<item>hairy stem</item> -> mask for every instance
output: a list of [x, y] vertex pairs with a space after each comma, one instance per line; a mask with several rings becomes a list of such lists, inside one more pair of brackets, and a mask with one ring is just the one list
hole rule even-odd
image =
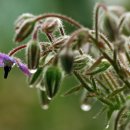
[[26, 48], [28, 46], [25, 44], [23, 45], [21, 45], [15, 48], [8, 53], [9, 56], [11, 56], [15, 54], [19, 51], [21, 51], [21, 50]]
[[95, 15], [94, 17], [95, 23], [94, 22], [95, 30], [96, 34], [95, 32], [95, 37], [96, 39], [98, 44], [98, 21], [99, 15], [98, 17], [99, 13], [99, 9], [102, 8], [106, 11], [107, 11], [107, 9], [106, 5], [102, 3], [98, 3], [95, 8], [95, 13], [94, 11]]
[[73, 19], [67, 16], [59, 14], [51, 13], [47, 13], [49, 14], [42, 14], [38, 16], [37, 16], [35, 21], [38, 21], [45, 18], [52, 17], [56, 17], [64, 20], [72, 24], [73, 25], [74, 25], [79, 28], [85, 27]]

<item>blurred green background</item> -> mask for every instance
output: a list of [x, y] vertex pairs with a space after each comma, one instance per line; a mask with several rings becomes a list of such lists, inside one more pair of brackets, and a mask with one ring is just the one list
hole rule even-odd
[[[91, 118], [100, 110], [100, 103], [95, 104], [90, 112], [85, 112], [80, 109], [80, 95], [74, 95], [66, 97], [61, 96], [67, 88], [71, 87], [77, 84], [76, 80], [72, 78], [72, 76], [66, 78], [63, 82], [61, 92], [57, 95], [55, 99], [51, 104], [49, 109], [45, 111], [41, 109], [38, 98], [36, 89], [29, 88], [25, 82], [26, 78], [16, 67], [11, 72], [7, 80], [3, 79], [3, 71], [4, 70], [0, 69], [0, 130], [103, 130], [105, 126], [105, 114], [101, 115], [99, 118], [95, 119]], [[92, 27], [92, 16], [94, 4], [97, 2], [103, 2], [103, 0], [43, 0], [0, 0], [0, 51], [6, 53], [11, 49], [16, 46], [12, 41], [14, 30], [13, 25], [15, 20], [20, 14], [28, 12], [36, 15], [47, 12], [55, 12], [64, 14], [69, 16], [77, 20], [84, 25], [88, 27]], [[130, 4], [129, 0], [108, 0], [105, 1], [108, 4], [120, 4], [124, 6], [128, 9]], [[23, 54], [25, 52], [20, 52]]]

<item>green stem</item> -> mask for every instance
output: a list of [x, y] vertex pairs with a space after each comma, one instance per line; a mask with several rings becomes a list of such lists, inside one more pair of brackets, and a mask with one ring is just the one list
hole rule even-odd
[[[106, 45], [111, 49], [109, 50], [113, 50], [113, 44], [100, 32], [98, 32], [98, 34], [100, 37], [104, 42], [104, 43], [108, 44]], [[92, 30], [91, 29], [90, 34], [96, 34], [94, 30]]]
[[[116, 65], [115, 61], [113, 61], [101, 48], [97, 45], [99, 44], [96, 44], [98, 49], [99, 49], [99, 51], [103, 54], [104, 58], [106, 58], [111, 64], [118, 75], [121, 80], [125, 83], [128, 88], [130, 88], [130, 82], [119, 72], [121, 71], [117, 64]], [[94, 43], [97, 43], [96, 39], [90, 34], [90, 36]]]
[[74, 73], [74, 74], [77, 78], [82, 84], [84, 88], [86, 88], [89, 92], [93, 92], [93, 89], [88, 85], [77, 71], [72, 72]]

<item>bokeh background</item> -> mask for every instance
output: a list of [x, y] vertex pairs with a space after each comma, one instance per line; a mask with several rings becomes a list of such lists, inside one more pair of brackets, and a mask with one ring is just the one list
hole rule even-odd
[[[100, 116], [96, 119], [93, 119], [93, 117], [100, 109], [100, 103], [95, 103], [91, 111], [85, 112], [80, 109], [80, 94], [66, 97], [61, 96], [64, 92], [66, 90], [70, 87], [74, 86], [78, 82], [71, 76], [67, 77], [64, 81], [62, 85], [61, 92], [56, 96], [54, 100], [51, 104], [49, 109], [45, 111], [41, 109], [36, 89], [27, 87], [26, 78], [16, 67], [11, 71], [10, 75], [7, 80], [3, 79], [3, 70], [1, 67], [0, 72], [0, 130], [103, 130], [105, 126], [106, 120], [105, 113]], [[128, 0], [97, 0], [0, 0], [0, 51], [6, 53], [11, 49], [16, 46], [12, 41], [14, 32], [14, 28], [13, 27], [15, 19], [21, 14], [27, 12], [35, 14], [35, 15], [47, 12], [51, 12], [60, 13], [67, 15], [77, 20], [84, 25], [91, 28], [92, 26], [92, 16], [94, 4], [97, 2], [104, 2], [108, 4], [117, 4], [125, 6], [129, 11], [130, 5], [130, 1]], [[20, 54], [24, 60], [24, 51]], [[110, 125], [110, 130], [113, 128]]]

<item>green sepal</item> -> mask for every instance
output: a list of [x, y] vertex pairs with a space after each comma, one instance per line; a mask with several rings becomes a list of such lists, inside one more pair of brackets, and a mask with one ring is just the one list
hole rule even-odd
[[61, 71], [57, 66], [53, 65], [52, 67], [52, 65], [48, 67], [45, 73], [44, 77], [45, 81], [45, 85], [48, 97], [50, 97], [50, 98], [54, 97], [57, 92], [58, 92], [60, 85], [62, 77], [62, 75]]
[[32, 75], [31, 76], [29, 80], [29, 85], [34, 85], [32, 84], [38, 83], [39, 80], [42, 79], [43, 75], [43, 68], [38, 68], [36, 72]]
[[73, 87], [66, 92], [65, 93], [63, 96], [67, 96], [80, 91], [82, 87], [83, 86], [79, 85], [75, 87]]

